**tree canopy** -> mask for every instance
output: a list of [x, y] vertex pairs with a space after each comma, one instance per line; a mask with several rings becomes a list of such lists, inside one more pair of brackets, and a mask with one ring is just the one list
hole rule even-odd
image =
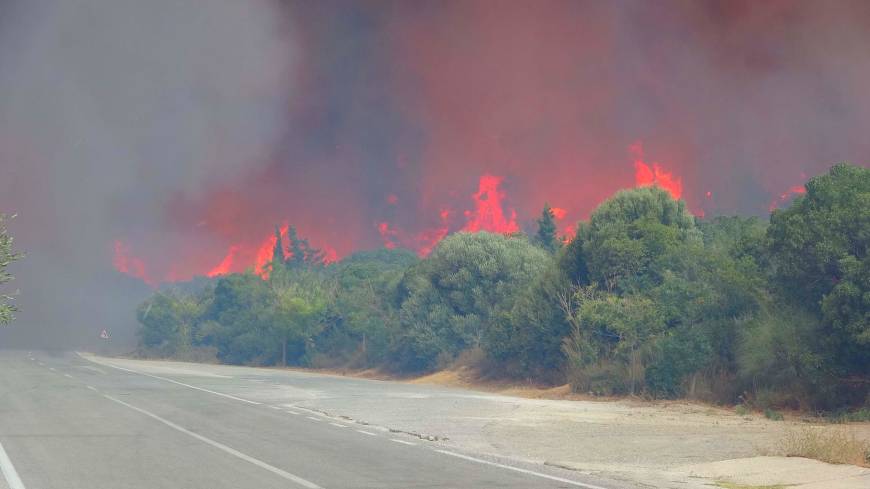
[[698, 220], [664, 190], [652, 187], [620, 191], [600, 204], [566, 244], [556, 243], [552, 209], [545, 205], [534, 236], [458, 232], [443, 239], [428, 257], [420, 258], [408, 251], [385, 249], [356, 253], [330, 265], [290, 226], [286, 254], [278, 231], [272, 271], [267, 281], [252, 273], [227, 275], [194, 290], [162, 290], [139, 306], [141, 348], [151, 353], [183, 358], [199, 351], [211, 351], [218, 360], [229, 363], [305, 365], [323, 367], [381, 368], [420, 373], [475, 359], [473, 366], [492, 375], [548, 384], [568, 382], [575, 391], [595, 394], [693, 398], [725, 403], [743, 402], [758, 407], [783, 406], [816, 410], [865, 405], [870, 393], [870, 328], [870, 263], [866, 254], [870, 230], [870, 170], [843, 164], [813, 179], [789, 207], [773, 212], [769, 223], [756, 217], [726, 216]]

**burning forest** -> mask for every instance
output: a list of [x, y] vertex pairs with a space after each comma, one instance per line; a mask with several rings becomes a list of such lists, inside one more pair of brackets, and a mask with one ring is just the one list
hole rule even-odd
[[[732, 214], [763, 216], [790, 203], [807, 179], [842, 161], [868, 165], [870, 108], [864, 93], [870, 65], [863, 48], [870, 43], [870, 10], [865, 2], [689, 2], [665, 8], [650, 2], [510, 2], [497, 8], [485, 0], [446, 2], [421, 8], [410, 4], [374, 1], [353, 10], [340, 3], [255, 0], [246, 6], [222, 0], [205, 12], [192, 3], [86, 0], [91, 10], [52, 0], [42, 3], [6, 2], [0, 22], [0, 204], [15, 220], [20, 243], [39, 264], [38, 277], [60, 268], [66, 271], [54, 284], [98, 295], [108, 289], [105, 277], [119, 275], [149, 286], [251, 270], [260, 273], [271, 257], [276, 224], [282, 232], [292, 226], [332, 263], [363, 249], [404, 248], [424, 257], [453, 232], [532, 233], [544, 202], [551, 204], [559, 235], [571, 236], [577, 223], [618, 189], [657, 186], [683, 201], [697, 219]], [[43, 311], [47, 322], [56, 323], [56, 311]]]

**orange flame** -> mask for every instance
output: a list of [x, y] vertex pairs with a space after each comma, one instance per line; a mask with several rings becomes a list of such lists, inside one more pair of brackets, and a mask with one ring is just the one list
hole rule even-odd
[[768, 207], [768, 211], [771, 212], [774, 210], [794, 196], [806, 193], [805, 187], [801, 185], [796, 185], [791, 187], [781, 194], [776, 198], [771, 201]]
[[209, 277], [214, 277], [228, 274], [230, 273], [236, 258], [237, 254], [241, 248], [239, 245], [232, 245], [229, 249], [223, 260], [206, 274]]
[[505, 234], [519, 231], [519, 227], [516, 222], [516, 212], [512, 208], [509, 218], [505, 216], [502, 201], [505, 195], [499, 188], [503, 179], [502, 177], [485, 174], [480, 178], [478, 190], [472, 197], [475, 203], [475, 210], [465, 212], [467, 222], [462, 230], [471, 232], [486, 231]]
[[681, 178], [674, 176], [672, 172], [667, 171], [662, 168], [659, 163], [648, 164], [644, 162], [642, 143], [638, 142], [630, 146], [630, 150], [635, 156], [635, 183], [636, 187], [658, 186], [665, 190], [676, 200], [681, 198], [683, 189]]

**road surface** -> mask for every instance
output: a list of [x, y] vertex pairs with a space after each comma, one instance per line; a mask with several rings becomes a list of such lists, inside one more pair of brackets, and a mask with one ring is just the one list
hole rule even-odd
[[[0, 351], [0, 489], [29, 489], [280, 488], [560, 488], [613, 489], [628, 487], [625, 483], [588, 480], [576, 472], [460, 451], [441, 441], [390, 430], [288, 404], [281, 396], [251, 398], [245, 392], [264, 389], [262, 383], [281, 382], [281, 392], [295, 389], [293, 375], [278, 380], [223, 376], [199, 377], [171, 371], [160, 375], [127, 368], [106, 359], [97, 363], [73, 353], [55, 354], [21, 351]], [[299, 378], [301, 392], [316, 392], [318, 382], [335, 384], [335, 377], [309, 375]], [[380, 382], [374, 387], [387, 392], [402, 385]]]

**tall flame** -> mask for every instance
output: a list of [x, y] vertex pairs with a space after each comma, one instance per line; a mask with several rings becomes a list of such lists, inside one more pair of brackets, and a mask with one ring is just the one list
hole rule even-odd
[[475, 210], [465, 212], [467, 221], [462, 230], [471, 232], [484, 231], [499, 233], [511, 233], [520, 231], [516, 221], [516, 211], [511, 209], [509, 218], [505, 216], [502, 201], [506, 195], [499, 188], [502, 182], [502, 177], [487, 174], [480, 177], [478, 190], [472, 197], [475, 204]]
[[635, 158], [634, 164], [635, 168], [635, 183], [636, 187], [658, 186], [667, 191], [676, 200], [681, 198], [683, 190], [682, 181], [680, 177], [674, 176], [672, 172], [667, 171], [661, 167], [659, 163], [655, 162], [651, 164], [644, 163], [643, 148], [641, 143], [637, 142], [630, 147], [630, 151], [634, 154]]

